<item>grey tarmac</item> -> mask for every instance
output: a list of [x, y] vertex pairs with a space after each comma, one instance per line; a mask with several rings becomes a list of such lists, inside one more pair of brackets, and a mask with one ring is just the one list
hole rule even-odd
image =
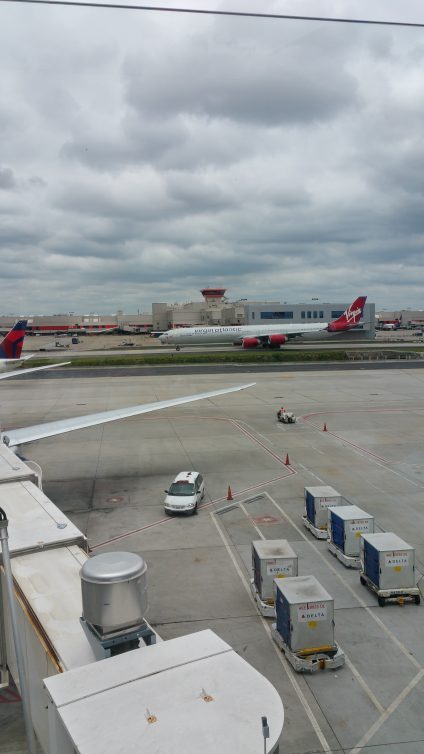
[[[144, 369], [71, 370], [25, 379], [6, 380], [1, 387], [1, 426], [8, 428], [240, 384], [240, 373], [255, 373], [256, 386], [243, 392], [37, 442], [23, 448], [24, 455], [43, 466], [43, 490], [86, 534], [94, 553], [122, 548], [143, 554], [148, 564], [149, 620], [164, 639], [186, 634], [209, 626], [274, 683], [285, 703], [286, 720], [279, 750], [285, 754], [309, 754], [321, 752], [360, 754], [422, 754], [424, 747], [424, 664], [423, 607], [410, 604], [379, 607], [375, 595], [360, 584], [357, 571], [346, 569], [329, 553], [325, 541], [317, 541], [302, 525], [304, 485], [328, 484], [375, 517], [380, 530], [393, 531], [416, 548], [418, 578], [424, 571], [424, 372], [415, 365], [404, 363], [369, 369], [364, 364], [352, 371], [348, 365], [261, 369], [205, 369], [207, 373], [178, 368], [171, 374], [161, 367], [152, 376]], [[251, 540], [287, 538], [299, 557], [299, 573], [313, 573], [335, 599], [336, 638], [348, 657], [346, 666], [338, 670], [305, 677], [294, 673], [270, 637], [269, 620], [259, 617], [249, 591]], [[164, 517], [164, 490], [178, 471], [193, 468], [205, 477], [206, 497], [196, 517]], [[20, 754], [25, 750], [19, 702], [0, 703], [0, 754]], [[295, 425], [277, 424], [275, 412], [282, 403], [299, 417]], [[229, 484], [235, 500], [226, 501]]]

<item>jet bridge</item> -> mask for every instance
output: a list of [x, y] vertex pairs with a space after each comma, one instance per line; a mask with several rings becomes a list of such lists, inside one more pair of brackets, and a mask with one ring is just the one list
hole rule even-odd
[[[231, 647], [209, 630], [162, 642], [156, 634], [155, 643], [100, 660], [80, 621], [83, 611], [80, 571], [89, 560], [86, 539], [80, 530], [29, 479], [10, 482], [11, 470], [24, 476], [29, 474], [18, 459], [19, 469], [5, 468], [9, 478], [0, 483], [0, 507], [4, 508], [8, 521], [10, 558], [17, 601], [18, 628], [23, 646], [30, 699], [30, 714], [36, 735], [44, 754], [71, 754], [83, 750], [89, 754], [123, 752], [140, 745], [144, 749], [165, 752], [170, 748], [190, 754], [201, 750], [205, 754], [225, 754], [242, 750], [244, 754], [255, 754], [259, 751], [276, 754], [284, 720], [283, 702], [271, 683], [234, 652]], [[4, 569], [0, 569], [0, 664], [3, 685], [8, 686], [8, 672], [19, 683], [9, 607], [7, 602]], [[261, 718], [268, 721], [261, 728]]]

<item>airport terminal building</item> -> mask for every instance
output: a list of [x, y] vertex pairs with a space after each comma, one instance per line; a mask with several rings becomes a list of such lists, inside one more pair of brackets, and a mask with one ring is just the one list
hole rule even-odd
[[[246, 299], [231, 301], [225, 296], [226, 288], [203, 288], [201, 292], [203, 300], [179, 304], [153, 303], [150, 313], [125, 314], [122, 310], [110, 315], [68, 313], [42, 316], [29, 315], [20, 317], [28, 320], [27, 330], [28, 334], [51, 334], [78, 330], [94, 332], [111, 330], [131, 333], [159, 331], [182, 327], [276, 324], [297, 324], [328, 322], [340, 316], [351, 302], [324, 303], [316, 300], [306, 303], [290, 304], [277, 301], [250, 301]], [[368, 303], [364, 307], [363, 323], [345, 336], [354, 339], [369, 339], [375, 337], [375, 305]], [[20, 316], [0, 316], [0, 329], [8, 330]]]
[[[328, 322], [340, 316], [351, 302], [332, 302], [325, 303], [314, 300], [308, 303], [290, 304], [273, 301], [250, 301], [243, 299], [236, 301], [228, 301], [225, 296], [226, 288], [208, 288], [201, 291], [204, 298], [204, 302], [194, 302], [181, 305], [153, 304], [152, 309], [153, 329], [166, 330], [180, 327], [205, 326], [251, 325], [272, 324], [297, 324]], [[375, 335], [375, 304], [366, 303], [363, 316], [363, 323], [345, 336], [354, 339], [373, 339]]]

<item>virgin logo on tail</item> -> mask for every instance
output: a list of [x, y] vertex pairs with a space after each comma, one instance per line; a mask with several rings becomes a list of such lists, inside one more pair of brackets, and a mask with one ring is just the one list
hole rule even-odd
[[353, 310], [349, 307], [346, 312], [346, 319], [349, 324], [352, 320], [356, 323], [358, 322], [362, 313], [362, 309], [357, 309]]
[[329, 332], [335, 332], [348, 330], [358, 325], [363, 312], [363, 310], [367, 296], [360, 296], [352, 303], [340, 317], [330, 322], [327, 328]]

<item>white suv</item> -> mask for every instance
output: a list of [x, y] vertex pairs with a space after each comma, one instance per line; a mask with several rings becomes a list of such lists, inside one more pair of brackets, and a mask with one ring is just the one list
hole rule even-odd
[[169, 490], [165, 490], [166, 496], [164, 505], [166, 513], [177, 512], [185, 512], [195, 514], [197, 510], [198, 503], [204, 498], [204, 482], [201, 474], [195, 471], [185, 471], [179, 473], [171, 484]]

